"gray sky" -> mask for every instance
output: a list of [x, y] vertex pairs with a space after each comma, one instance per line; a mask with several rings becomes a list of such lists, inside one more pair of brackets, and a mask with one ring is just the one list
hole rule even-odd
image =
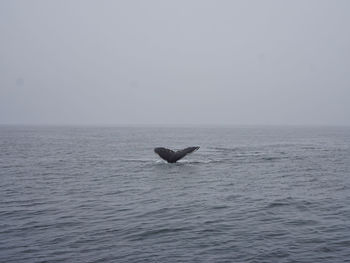
[[97, 124], [120, 125], [131, 124], [166, 125], [207, 124], [222, 125], [271, 124], [350, 125], [350, 1], [330, 0], [249, 1], [219, 0], [205, 1], [201, 0], [93, 1], [34, 1], [0, 0], [0, 124]]

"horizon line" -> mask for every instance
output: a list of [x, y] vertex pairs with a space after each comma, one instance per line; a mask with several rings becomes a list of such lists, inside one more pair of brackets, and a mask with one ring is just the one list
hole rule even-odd
[[339, 127], [350, 128], [350, 124], [212, 124], [208, 123], [208, 124], [202, 123], [204, 124], [196, 123], [198, 124], [179, 123], [171, 124], [152, 123], [148, 124], [142, 123], [119, 123], [121, 124], [113, 123], [76, 123], [0, 123], [0, 126], [11, 126], [34, 127], [91, 127], [130, 128], [177, 128], [175, 127], [184, 128], [196, 128], [194, 127], [203, 128], [223, 128], [246, 127]]

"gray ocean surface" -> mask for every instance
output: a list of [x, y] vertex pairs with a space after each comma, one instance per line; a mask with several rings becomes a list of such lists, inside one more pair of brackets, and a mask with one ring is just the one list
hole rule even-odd
[[[0, 262], [350, 262], [350, 128], [322, 127], [242, 127], [220, 128], [147, 128], [95, 127], [32, 127], [0, 126]], [[202, 148], [175, 164], [164, 163], [153, 151], [153, 147], [162, 146], [177, 149], [198, 145]]]

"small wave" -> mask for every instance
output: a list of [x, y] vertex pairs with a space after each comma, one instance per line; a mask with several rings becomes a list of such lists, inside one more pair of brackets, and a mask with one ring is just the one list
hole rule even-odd
[[140, 233], [129, 235], [129, 238], [134, 241], [140, 241], [148, 238], [152, 238], [159, 235], [164, 235], [173, 234], [177, 232], [186, 231], [190, 229], [187, 227], [178, 227], [176, 228], [162, 228], [151, 230], [147, 230], [143, 231]]
[[211, 209], [214, 210], [218, 210], [230, 208], [229, 207], [228, 205], [215, 205], [217, 206], [212, 206]]
[[142, 163], [157, 162], [161, 162], [161, 160], [156, 160], [156, 161], [153, 159], [133, 159], [129, 158], [131, 159], [118, 159], [118, 161], [123, 162], [133, 162]]
[[291, 220], [284, 223], [287, 225], [299, 226], [310, 225], [317, 225], [318, 223], [318, 221], [309, 219], [294, 219], [296, 220]]
[[209, 147], [209, 149], [213, 149], [214, 151], [229, 152], [234, 152], [240, 150], [240, 148], [236, 147], [232, 148], [226, 147]]
[[[179, 161], [175, 163], [178, 164], [201, 164], [220, 163], [224, 161], [221, 159], [212, 159], [194, 160], [190, 160], [184, 159]], [[121, 162], [134, 163], [146, 163], [151, 164], [149, 163], [162, 164], [166, 164], [168, 163], [164, 160], [158, 159], [157, 160], [153, 159], [119, 159], [117, 160]]]
[[260, 159], [268, 161], [272, 161], [281, 159], [283, 158], [277, 157], [263, 157]]
[[271, 203], [266, 207], [269, 208], [273, 208], [278, 207], [291, 205], [287, 202], [277, 201]]
[[321, 148], [311, 145], [303, 145], [305, 146], [301, 146], [300, 149], [309, 150], [317, 150]]
[[288, 157], [280, 156], [269, 156], [267, 157], [262, 157], [261, 160], [268, 161], [276, 161], [284, 159], [288, 159]]
[[207, 159], [205, 160], [181, 160], [177, 163], [181, 163], [196, 164], [204, 164], [219, 163], [223, 162], [223, 160], [215, 160], [211, 159]]
[[291, 197], [286, 197], [288, 198], [278, 199], [277, 199], [269, 203], [267, 206], [268, 209], [281, 207], [288, 206], [293, 206], [300, 210], [307, 210], [307, 209], [311, 204], [311, 202], [304, 200], [295, 200], [295, 199]]

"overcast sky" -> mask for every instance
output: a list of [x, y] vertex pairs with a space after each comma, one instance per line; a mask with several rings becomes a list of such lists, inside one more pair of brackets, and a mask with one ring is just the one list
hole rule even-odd
[[201, 124], [218, 125], [275, 124], [306, 125], [350, 125], [350, 1], [330, 0], [249, 1], [219, 0], [205, 1], [201, 0], [93, 1], [34, 1], [0, 0], [0, 124], [44, 124], [173, 125]]

